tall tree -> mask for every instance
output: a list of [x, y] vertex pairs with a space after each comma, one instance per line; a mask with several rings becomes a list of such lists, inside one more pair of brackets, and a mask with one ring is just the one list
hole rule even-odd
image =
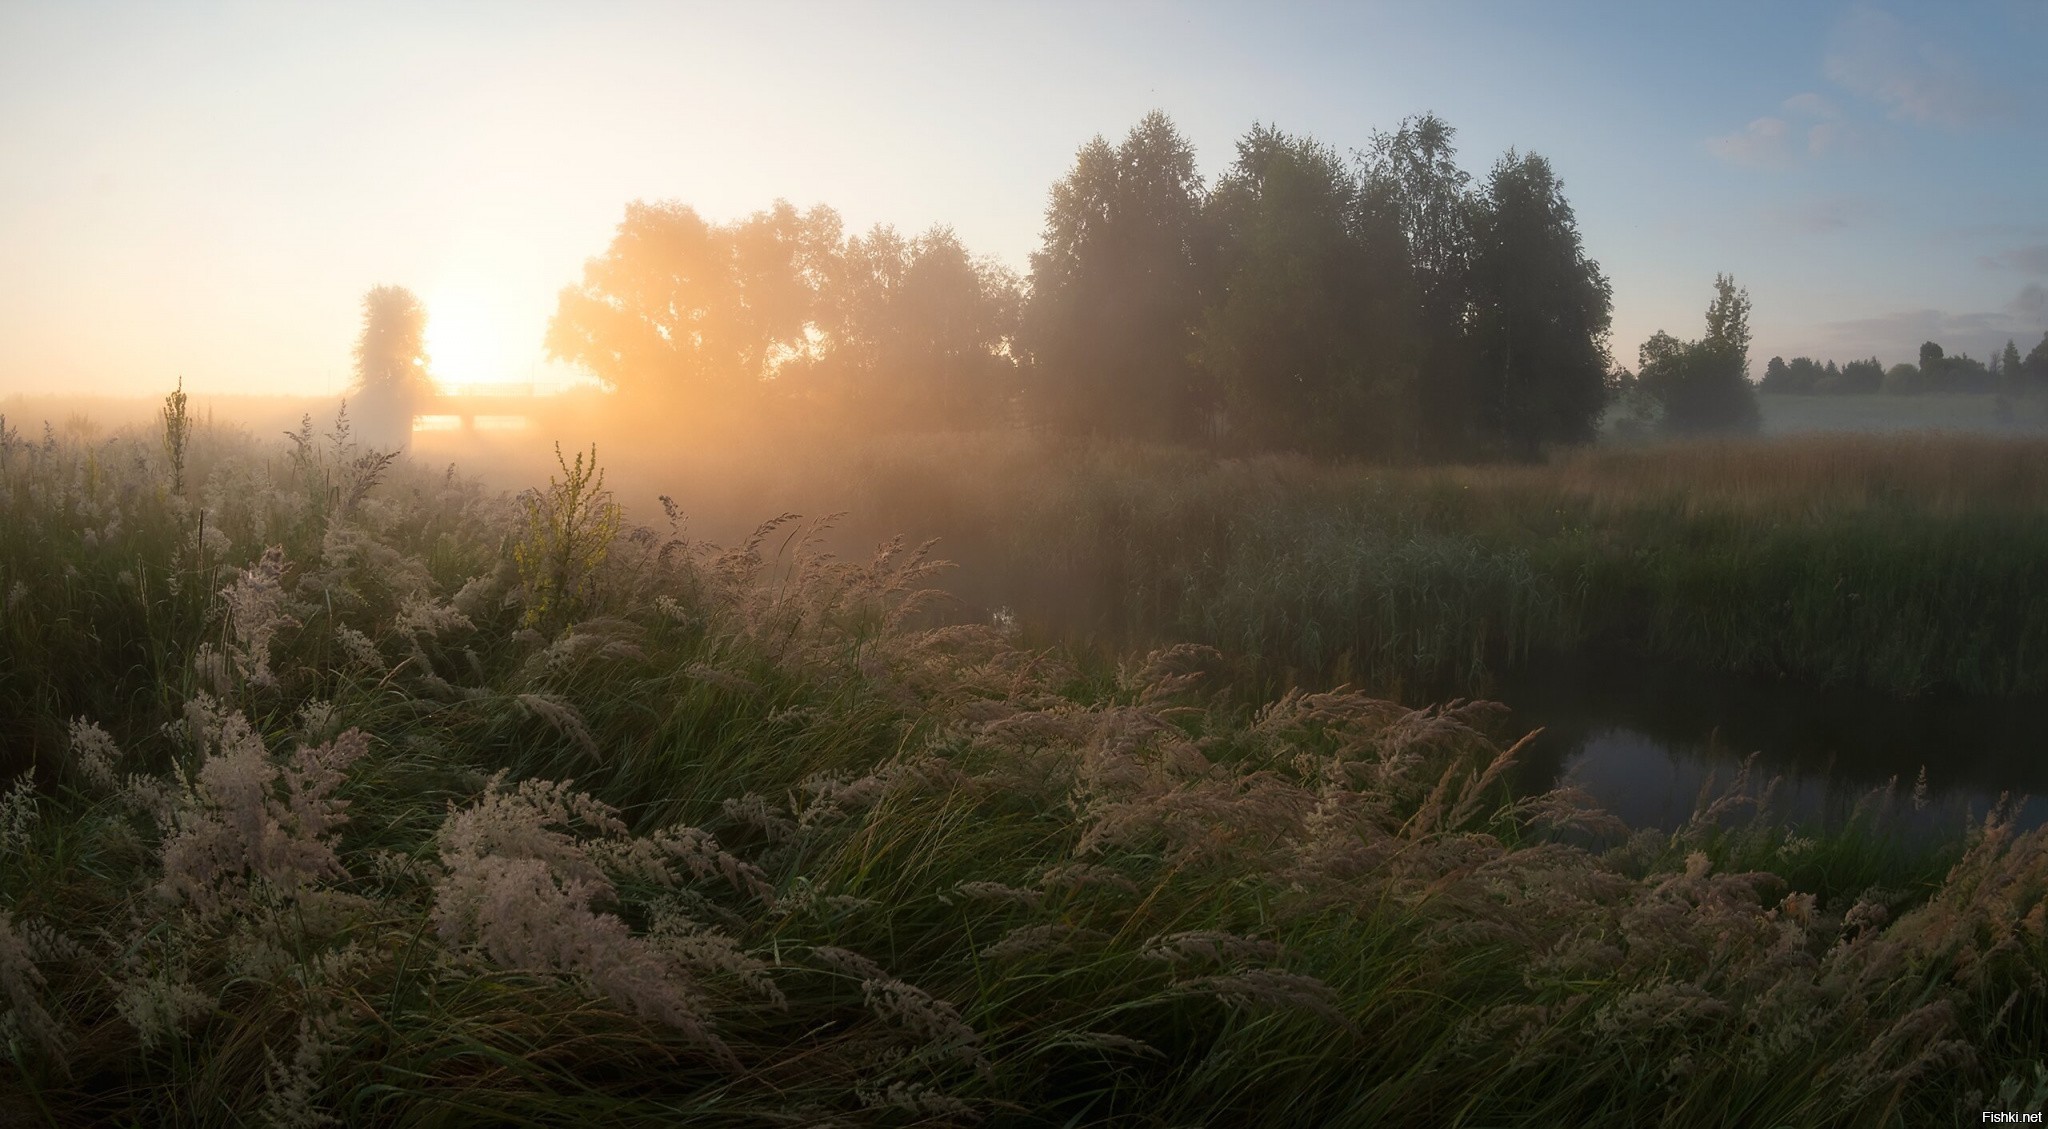
[[864, 407], [879, 419], [897, 423], [963, 425], [986, 423], [1013, 389], [1015, 365], [1008, 350], [1018, 316], [1021, 287], [1015, 274], [992, 260], [972, 256], [950, 228], [937, 226], [916, 239], [904, 239], [892, 226], [878, 225], [866, 235], [852, 236], [828, 268], [820, 291], [816, 326], [821, 355], [810, 371], [816, 391], [844, 412]]
[[1998, 369], [2002, 385], [2011, 390], [2017, 390], [2024, 387], [2023, 361], [2014, 340], [2009, 339], [1999, 357]]
[[1470, 189], [1470, 176], [1455, 163], [1455, 129], [1432, 113], [1404, 120], [1394, 133], [1376, 133], [1369, 150], [1361, 155], [1368, 207], [1387, 210], [1401, 228], [1416, 287], [1422, 352], [1418, 392], [1422, 446], [1439, 455], [1457, 455], [1472, 449], [1478, 415], [1467, 335], [1474, 202]]
[[364, 294], [362, 328], [354, 350], [355, 380], [350, 402], [357, 432], [373, 446], [400, 450], [410, 443], [413, 417], [422, 401], [434, 392], [425, 341], [427, 311], [412, 291], [396, 285], [379, 285]]
[[2021, 370], [2027, 379], [2037, 387], [2048, 385], [2048, 333], [2044, 333], [2042, 340], [2031, 349], [2021, 364]]
[[545, 341], [550, 356], [582, 365], [612, 389], [636, 397], [689, 396], [714, 402], [746, 398], [782, 358], [804, 349], [822, 260], [836, 249], [841, 229], [837, 215], [822, 206], [800, 216], [786, 200], [735, 224], [712, 224], [687, 205], [631, 203], [605, 254], [586, 263], [582, 283], [563, 290]]
[[1022, 339], [1034, 359], [1056, 420], [1074, 429], [1183, 438], [1201, 431], [1209, 401], [1191, 361], [1192, 335], [1202, 311], [1208, 244], [1201, 219], [1203, 190], [1192, 149], [1162, 112], [1148, 114], [1113, 148], [1100, 135], [1079, 150], [1073, 169], [1052, 188], [1040, 250], [1031, 255], [1031, 281]]
[[1683, 342], [1660, 330], [1641, 347], [1639, 372], [1642, 386], [1662, 403], [1665, 429], [1678, 434], [1717, 432], [1751, 433], [1760, 427], [1761, 415], [1754, 388], [1747, 378], [1750, 300], [1746, 290], [1738, 289], [1729, 275], [1716, 275], [1716, 296], [1706, 311], [1707, 336], [1695, 342]]
[[1474, 215], [1470, 270], [1474, 359], [1472, 385], [1479, 435], [1487, 442], [1521, 458], [1533, 458], [1545, 444], [1591, 442], [1607, 398], [1605, 380], [1611, 361], [1606, 345], [1611, 319], [1611, 288], [1596, 262], [1586, 257], [1572, 210], [1549, 163], [1539, 155], [1509, 152], [1496, 164]]
[[1361, 211], [1359, 185], [1333, 150], [1318, 142], [1259, 125], [1238, 143], [1237, 161], [1219, 180], [1209, 199], [1210, 226], [1219, 236], [1220, 295], [1204, 316], [1196, 356], [1215, 381], [1234, 439], [1257, 446], [1387, 456], [1404, 453], [1411, 440], [1404, 426], [1413, 376], [1412, 329], [1397, 231], [1373, 227]]

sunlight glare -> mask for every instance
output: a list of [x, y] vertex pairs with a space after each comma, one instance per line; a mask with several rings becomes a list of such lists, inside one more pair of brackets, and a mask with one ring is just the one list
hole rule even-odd
[[510, 325], [500, 302], [494, 302], [480, 286], [470, 285], [437, 290], [427, 301], [428, 321], [426, 335], [431, 371], [441, 391], [457, 395], [467, 386], [502, 382], [515, 370], [514, 347], [522, 335]]

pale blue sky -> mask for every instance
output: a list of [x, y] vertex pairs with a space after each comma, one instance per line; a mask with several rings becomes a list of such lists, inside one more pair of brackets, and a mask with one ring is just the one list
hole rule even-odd
[[157, 392], [180, 375], [197, 391], [334, 391], [345, 383], [362, 291], [389, 282], [421, 292], [443, 331], [436, 361], [456, 378], [545, 376], [538, 344], [556, 295], [604, 245], [629, 199], [677, 199], [723, 219], [787, 199], [835, 206], [849, 226], [953, 224], [970, 246], [1025, 268], [1050, 186], [1092, 134], [1118, 137], [1150, 108], [1170, 113], [1214, 176], [1247, 126], [1263, 120], [1350, 150], [1407, 115], [1434, 110], [1457, 127], [1462, 162], [1478, 177], [1510, 146], [1549, 156], [1616, 291], [1615, 355], [1627, 363], [1654, 329], [1696, 336], [1716, 271], [1730, 272], [1753, 294], [1756, 370], [1772, 353], [1910, 360], [1923, 338], [1982, 357], [2012, 336], [2025, 351], [2048, 324], [2048, 2], [1931, 5], [1431, 3], [1368, 4], [190, 5], [0, 2], [0, 391]]

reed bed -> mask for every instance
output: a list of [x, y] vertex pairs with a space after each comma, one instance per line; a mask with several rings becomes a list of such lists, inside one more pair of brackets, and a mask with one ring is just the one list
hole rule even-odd
[[0, 521], [0, 582], [10, 601], [0, 709], [10, 759], [0, 829], [0, 1120], [30, 1124], [1362, 1125], [1915, 1125], [2047, 1101], [2048, 831], [2017, 832], [2002, 809], [1936, 851], [1890, 851], [1882, 796], [1858, 826], [1816, 841], [1772, 822], [1766, 782], [1739, 781], [1674, 832], [1630, 831], [1568, 792], [1516, 797], [1502, 787], [1520, 747], [1499, 708], [1465, 702], [1414, 710], [1346, 688], [1252, 702], [1216, 682], [1231, 660], [1190, 643], [1084, 665], [1003, 625], [946, 623], [934, 610], [939, 564], [903, 542], [848, 560], [827, 553], [825, 525], [783, 516], [726, 549], [620, 519], [594, 461], [562, 463], [550, 485], [514, 499], [359, 448], [340, 425], [272, 448], [217, 429], [25, 440], [0, 427]]
[[1563, 455], [1547, 465], [1411, 468], [1329, 465], [1289, 457], [1219, 458], [1192, 451], [1125, 445], [1062, 445], [1019, 436], [953, 436], [916, 444], [826, 446], [764, 487], [780, 498], [814, 495], [816, 482], [856, 483], [829, 495], [833, 506], [935, 536], [968, 568], [956, 586], [963, 596], [1117, 646], [1202, 641], [1258, 661], [1268, 682], [1357, 680], [1396, 697], [1473, 692], [1532, 653], [1592, 650], [1813, 684], [1855, 685], [1908, 695], [1943, 689], [1985, 696], [2037, 696], [2048, 684], [2048, 570], [2048, 441], [1932, 433], [1600, 448]]

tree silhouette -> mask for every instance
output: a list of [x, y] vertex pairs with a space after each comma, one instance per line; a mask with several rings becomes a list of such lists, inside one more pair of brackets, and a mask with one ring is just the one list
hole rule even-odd
[[1605, 344], [1611, 322], [1611, 287], [1597, 264], [1585, 256], [1574, 214], [1545, 158], [1508, 152], [1495, 166], [1473, 218], [1471, 282], [1474, 358], [1472, 385], [1480, 436], [1521, 458], [1533, 458], [1545, 444], [1589, 442], [1607, 401], [1606, 377], [1612, 363]]
[[878, 225], [864, 236], [852, 236], [824, 268], [814, 327], [821, 355], [807, 374], [814, 394], [831, 402], [836, 411], [865, 408], [873, 419], [909, 424], [959, 426], [987, 423], [1014, 388], [1015, 363], [1006, 350], [1015, 330], [1022, 295], [1016, 274], [989, 259], [972, 257], [950, 227], [936, 227], [914, 239], [904, 239], [892, 226]]
[[1329, 146], [1260, 125], [1238, 142], [1238, 160], [1219, 180], [1207, 203], [1210, 225], [1220, 238], [1218, 291], [1202, 322], [1196, 353], [1225, 404], [1232, 438], [1255, 446], [1325, 453], [1403, 455], [1411, 449], [1410, 405], [1415, 357], [1410, 295], [1403, 276], [1399, 230], [1371, 224], [1362, 212], [1360, 186]]
[[1115, 148], [1099, 136], [1080, 149], [1071, 172], [1053, 186], [1040, 250], [1032, 254], [1031, 293], [1022, 339], [1036, 361], [1054, 418], [1071, 429], [1182, 438], [1201, 432], [1210, 400], [1189, 357], [1193, 330], [1203, 311], [1208, 239], [1202, 223], [1202, 187], [1191, 148], [1164, 114], [1153, 111]]
[[609, 388], [638, 400], [692, 397], [697, 404], [730, 403], [750, 397], [779, 360], [804, 348], [823, 260], [836, 249], [841, 228], [838, 216], [822, 206], [800, 216], [788, 202], [778, 200], [772, 208], [735, 223], [713, 225], [690, 207], [676, 203], [631, 203], [605, 254], [587, 261], [581, 284], [563, 289], [544, 342], [550, 356], [584, 366]]
[[1405, 253], [1416, 288], [1421, 350], [1418, 396], [1421, 445], [1425, 452], [1440, 456], [1467, 453], [1474, 445], [1478, 408], [1471, 378], [1472, 361], [1466, 330], [1475, 202], [1470, 193], [1470, 176], [1455, 163], [1455, 129], [1433, 113], [1403, 120], [1393, 133], [1376, 133], [1368, 150], [1361, 155], [1364, 186], [1370, 207], [1388, 212], [1405, 236]]
[[1663, 403], [1665, 429], [1680, 434], [1715, 432], [1753, 433], [1760, 427], [1761, 415], [1754, 388], [1747, 377], [1750, 301], [1747, 292], [1736, 287], [1730, 275], [1716, 275], [1716, 296], [1706, 311], [1707, 335], [1699, 341], [1683, 342], [1660, 330], [1641, 347], [1639, 373], [1642, 387]]
[[420, 404], [434, 392], [425, 345], [427, 312], [417, 297], [405, 287], [381, 284], [368, 291], [363, 298], [363, 326], [354, 352], [355, 382], [351, 399], [358, 432], [374, 447], [399, 450], [409, 445], [413, 418]]

